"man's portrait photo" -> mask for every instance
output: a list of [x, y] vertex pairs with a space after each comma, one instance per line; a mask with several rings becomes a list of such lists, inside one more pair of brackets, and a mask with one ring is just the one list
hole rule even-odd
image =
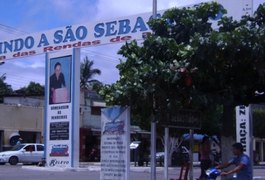
[[70, 93], [71, 95], [71, 62], [72, 56], [67, 56], [63, 57], [55, 58], [50, 59], [50, 68], [49, 97], [49, 104], [69, 103], [71, 100]]

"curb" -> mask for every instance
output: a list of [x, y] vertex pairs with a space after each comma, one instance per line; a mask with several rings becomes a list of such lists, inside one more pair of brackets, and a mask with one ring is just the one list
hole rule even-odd
[[62, 168], [56, 167], [52, 168], [50, 167], [46, 167], [30, 166], [22, 166], [22, 169], [34, 170], [39, 171], [45, 171], [58, 172], [71, 171], [78, 172], [83, 171], [87, 171], [91, 169], [89, 168]]

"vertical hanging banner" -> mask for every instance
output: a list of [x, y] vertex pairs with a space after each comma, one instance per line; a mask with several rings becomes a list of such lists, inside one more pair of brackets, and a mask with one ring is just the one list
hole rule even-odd
[[128, 107], [122, 107], [116, 106], [118, 107], [114, 107], [106, 108], [102, 109], [101, 118], [101, 167], [100, 180], [129, 180], [130, 162], [130, 150], [129, 146], [130, 144], [130, 111]]
[[69, 51], [62, 51], [55, 53], [46, 54], [46, 90], [45, 129], [46, 135], [45, 142], [45, 154], [47, 166], [52, 167], [59, 167], [66, 168], [79, 166], [79, 112], [80, 76], [80, 49], [74, 49]]
[[246, 106], [242, 105], [236, 107], [236, 132], [237, 142], [239, 142], [243, 145], [244, 149], [244, 152], [250, 157], [252, 157], [252, 130], [252, 120], [250, 110], [250, 106]]

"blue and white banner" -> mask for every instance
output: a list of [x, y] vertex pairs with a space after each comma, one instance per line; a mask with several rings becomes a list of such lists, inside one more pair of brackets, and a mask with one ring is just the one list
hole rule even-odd
[[130, 162], [130, 147], [129, 149], [130, 143], [130, 109], [127, 107], [120, 107], [116, 106], [118, 107], [114, 107], [106, 108], [102, 109], [101, 118], [101, 165], [100, 180], [129, 180]]
[[253, 147], [252, 146], [252, 134], [253, 136], [252, 130], [253, 132], [252, 125], [252, 120], [250, 110], [250, 106], [247, 106], [241, 105], [236, 107], [236, 136], [237, 142], [240, 142], [243, 146], [244, 148], [244, 152], [250, 157], [252, 156]]
[[113, 43], [129, 41], [135, 39], [143, 39], [150, 31], [147, 23], [152, 15], [151, 13], [147, 13], [128, 17], [124, 17], [118, 18], [114, 20], [94, 22], [90, 22], [82, 24], [76, 25], [71, 25], [54, 29], [48, 31], [35, 33], [22, 36], [17, 38], [1, 41], [0, 42], [0, 60], [5, 60], [14, 58], [18, 58], [30, 56], [45, 53], [50, 53], [61, 50], [68, 50], [74, 48], [78, 48], [94, 46]]
[[66, 168], [79, 166], [79, 141], [75, 139], [79, 139], [79, 97], [80, 89], [79, 91], [80, 83], [80, 49], [74, 49], [70, 51], [59, 51], [61, 52], [47, 54], [46, 61], [46, 95], [45, 118], [45, 153], [47, 166], [52, 167], [59, 167]]
[[[110, 20], [105, 20], [96, 22], [92, 22], [76, 25], [71, 25], [50, 30], [43, 32], [34, 33], [2, 41], [0, 41], [0, 60], [2, 61], [14, 58], [28, 57], [29, 56], [45, 53], [50, 53], [62, 50], [68, 50], [74, 48], [79, 48], [122, 42], [133, 40], [140, 40], [147, 36], [151, 31], [147, 23], [152, 16], [152, 12], [126, 17], [122, 17]], [[232, 16], [235, 19], [239, 19], [243, 15], [247, 14], [251, 15], [253, 10], [252, 7], [252, 0], [238, 0], [234, 1], [228, 0], [218, 0], [218, 2], [228, 9], [228, 16]], [[158, 16], [161, 16], [166, 10], [158, 11]], [[213, 26], [217, 25], [213, 22]]]

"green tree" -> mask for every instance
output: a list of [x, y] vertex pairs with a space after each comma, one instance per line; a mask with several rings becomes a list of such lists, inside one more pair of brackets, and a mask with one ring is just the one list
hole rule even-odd
[[3, 74], [0, 78], [1, 81], [5, 81], [6, 79], [6, 74]]
[[83, 62], [81, 63], [80, 68], [80, 88], [83, 89], [87, 89], [91, 88], [94, 84], [98, 84], [99, 82], [98, 80], [92, 79], [94, 76], [95, 75], [100, 75], [101, 73], [102, 72], [98, 69], [92, 69], [94, 62], [89, 60], [87, 56], [86, 56]]
[[[163, 129], [162, 124], [166, 121], [175, 118], [178, 109], [191, 109], [202, 110], [198, 103], [192, 100], [195, 94], [192, 79], [192, 74], [196, 72], [196, 68], [189, 68], [190, 63], [188, 58], [194, 54], [194, 48], [188, 45], [191, 37], [199, 30], [202, 35], [212, 31], [211, 26], [208, 22], [209, 16], [213, 16], [221, 10], [219, 5], [215, 3], [210, 5], [206, 4], [196, 7], [198, 11], [186, 9], [175, 9], [166, 12], [162, 18], [151, 22], [149, 24], [154, 32], [154, 35], [148, 37], [143, 43], [143, 45], [138, 45], [136, 41], [125, 44], [118, 53], [125, 57], [126, 61], [117, 66], [120, 72], [120, 80], [114, 84], [103, 87], [99, 93], [103, 96], [108, 104], [130, 105], [133, 113], [133, 123], [137, 124], [145, 129], [149, 129], [150, 122], [154, 117], [158, 124], [158, 131], [161, 136]], [[178, 130], [179, 135], [184, 131]], [[207, 107], [202, 109], [207, 112]], [[201, 18], [201, 22], [196, 20]], [[173, 136], [177, 136], [175, 133]]]
[[[224, 17], [218, 22], [219, 26], [215, 29], [212, 28], [210, 19], [215, 18], [219, 12], [225, 13], [225, 11], [218, 3], [203, 3], [193, 8], [173, 9], [166, 11], [162, 18], [156, 20], [152, 20], [149, 24], [152, 29], [154, 34], [146, 39], [141, 46], [134, 41], [123, 46], [119, 53], [125, 57], [126, 61], [117, 66], [120, 72], [120, 80], [114, 84], [103, 87], [100, 92], [109, 104], [131, 105], [134, 114], [141, 118], [141, 124], [149, 124], [151, 114], [155, 111], [158, 122], [161, 122], [168, 118], [174, 118], [174, 114], [177, 109], [184, 108], [197, 109], [202, 112], [202, 121], [209, 123], [214, 118], [219, 124], [218, 128], [222, 128], [221, 132], [223, 137], [231, 137], [235, 135], [233, 126], [234, 118], [234, 109], [236, 105], [255, 103], [261, 102], [255, 93], [256, 90], [263, 91], [265, 88], [264, 74], [265, 64], [264, 58], [265, 40], [265, 22], [264, 18], [265, 10], [265, 5], [260, 6], [253, 17], [245, 16], [239, 21], [235, 21], [229, 17]], [[209, 127], [214, 126], [211, 123]]]
[[198, 94], [193, 84], [193, 74], [198, 71], [196, 67], [192, 67], [190, 63], [190, 59], [196, 51], [195, 47], [190, 46], [190, 40], [200, 32], [201, 38], [212, 31], [211, 25], [208, 21], [209, 17], [212, 17], [220, 11], [226, 12], [218, 4], [214, 3], [210, 4], [203, 4], [193, 9], [173, 9], [166, 12], [162, 18], [150, 22], [149, 24], [155, 34], [144, 40], [142, 47], [134, 41], [123, 46], [119, 52], [127, 60], [117, 66], [120, 72], [120, 80], [116, 84], [104, 86], [99, 93], [104, 96], [107, 103], [112, 104], [131, 105], [136, 120], [143, 126], [148, 126], [151, 119], [151, 114], [155, 113], [158, 121], [161, 122], [173, 117], [177, 109], [183, 108], [202, 109], [207, 111], [207, 108], [201, 106], [200, 101], [205, 99], [196, 98]]
[[6, 78], [6, 74], [2, 74], [4, 75], [0, 76], [0, 102], [3, 102], [3, 97], [7, 95], [11, 95], [13, 92], [11, 85], [9, 85], [6, 83], [5, 82]]
[[265, 110], [260, 108], [256, 109], [254, 109], [253, 112], [253, 133], [254, 137], [263, 138], [265, 138], [264, 130], [265, 128]]
[[230, 136], [234, 135], [234, 129], [231, 122], [234, 122], [234, 107], [243, 104], [247, 105], [251, 103], [258, 103], [264, 101], [264, 99], [258, 98], [255, 93], [256, 90], [264, 91], [264, 37], [264, 22], [261, 21], [264, 11], [264, 6], [260, 6], [254, 16], [254, 17], [245, 16], [239, 21], [234, 21], [230, 18], [224, 17], [219, 23], [219, 29], [210, 33], [202, 38], [198, 35], [192, 38], [193, 46], [196, 51], [189, 61], [191, 65], [199, 70], [194, 75], [194, 85], [196, 89], [206, 101], [204, 105], [209, 105], [209, 101], [213, 101], [213, 103], [222, 105], [223, 109], [222, 128], [227, 130], [222, 133], [223, 136]]
[[38, 83], [32, 82], [31, 81], [27, 87], [25, 87], [21, 88], [15, 91], [17, 94], [25, 96], [44, 96], [45, 92], [45, 87], [42, 85]]

